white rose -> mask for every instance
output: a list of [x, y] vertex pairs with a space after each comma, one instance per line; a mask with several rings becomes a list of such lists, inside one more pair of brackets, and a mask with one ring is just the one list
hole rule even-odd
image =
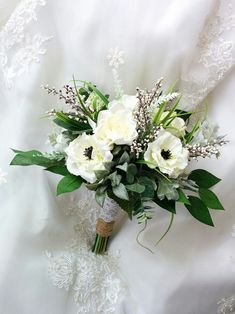
[[168, 174], [169, 177], [176, 178], [184, 171], [188, 164], [188, 150], [182, 146], [181, 140], [165, 130], [161, 130], [155, 141], [148, 144], [148, 148], [144, 155], [144, 158], [150, 168], [154, 168], [158, 167], [162, 173]]
[[89, 183], [94, 183], [97, 179], [94, 171], [104, 170], [105, 168], [103, 163], [111, 161], [113, 157], [107, 144], [98, 141], [94, 135], [88, 135], [84, 133], [78, 137], [70, 143], [68, 147], [65, 151], [67, 155], [67, 160], [66, 164], [69, 172], [75, 175], [79, 175]]
[[[172, 134], [178, 137], [181, 137], [185, 135], [186, 127], [185, 121], [181, 118], [179, 117], [175, 117], [167, 127], [167, 131], [168, 131]], [[161, 114], [160, 118], [160, 122], [162, 120], [168, 115], [169, 111], [165, 111]], [[155, 110], [151, 112], [152, 119], [154, 120], [154, 118], [158, 112], [159, 108], [156, 108]], [[169, 119], [168, 121], [175, 116], [174, 112]]]
[[110, 145], [114, 144], [121, 145], [131, 145], [133, 141], [137, 136], [138, 134], [136, 130], [136, 122], [134, 118], [131, 110], [124, 108], [122, 104], [119, 107], [119, 103], [114, 103], [116, 104], [111, 105], [109, 109], [101, 111], [99, 114], [97, 122], [97, 126], [94, 131], [95, 134], [98, 139], [104, 141]]
[[137, 107], [138, 100], [136, 96], [128, 95], [123, 95], [120, 99], [111, 101], [108, 106], [109, 109], [113, 108], [122, 109], [127, 109], [132, 111], [133, 112]]

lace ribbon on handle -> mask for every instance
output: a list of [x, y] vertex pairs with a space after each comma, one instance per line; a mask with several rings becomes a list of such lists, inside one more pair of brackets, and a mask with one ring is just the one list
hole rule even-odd
[[116, 220], [118, 215], [120, 211], [120, 208], [118, 204], [112, 199], [108, 197], [106, 197], [104, 205], [101, 209], [100, 212], [99, 218], [103, 219], [106, 222], [111, 222]]
[[41, 6], [45, 5], [45, 0], [21, 0], [0, 32], [0, 74], [2, 71], [3, 81], [7, 87], [13, 87], [14, 79], [17, 77], [28, 71], [31, 64], [40, 61], [40, 55], [44, 54], [47, 51], [43, 47], [44, 43], [52, 37], [45, 37], [38, 33], [31, 34], [29, 27], [33, 21], [37, 21], [36, 9]]

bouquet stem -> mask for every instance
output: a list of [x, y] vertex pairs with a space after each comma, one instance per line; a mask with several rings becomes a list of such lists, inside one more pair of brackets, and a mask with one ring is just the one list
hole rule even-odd
[[93, 252], [96, 254], [104, 254], [106, 251], [109, 238], [112, 233], [113, 229], [114, 221], [108, 222], [105, 221], [101, 218], [99, 218], [96, 225], [96, 235], [95, 242], [93, 246], [92, 251]]
[[96, 233], [96, 237], [95, 242], [92, 249], [92, 252], [96, 254], [103, 254], [105, 253], [107, 249], [107, 245], [108, 243], [109, 237], [103, 237], [97, 234]]

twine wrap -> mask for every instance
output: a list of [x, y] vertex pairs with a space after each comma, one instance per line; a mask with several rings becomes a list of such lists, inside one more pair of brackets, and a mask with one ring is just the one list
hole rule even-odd
[[103, 219], [99, 218], [96, 225], [96, 233], [99, 235], [103, 237], [108, 237], [112, 234], [114, 222], [116, 221], [108, 222], [104, 221]]
[[104, 206], [101, 210], [100, 215], [97, 221], [96, 228], [96, 233], [101, 236], [104, 237], [109, 237], [112, 233], [114, 224], [119, 212], [120, 208], [118, 204], [112, 199], [108, 197], [105, 200]]

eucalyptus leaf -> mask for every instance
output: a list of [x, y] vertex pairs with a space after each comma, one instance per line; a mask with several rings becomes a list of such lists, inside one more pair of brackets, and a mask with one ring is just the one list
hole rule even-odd
[[105, 170], [98, 170], [94, 171], [94, 172], [96, 176], [97, 180], [101, 180], [102, 179], [109, 174], [109, 171]]
[[142, 199], [146, 201], [147, 200], [152, 200], [153, 196], [154, 198], [155, 191], [157, 187], [156, 182], [152, 179], [146, 176], [141, 176], [139, 179], [139, 183], [145, 187], [145, 189], [142, 194]]
[[117, 146], [116, 145], [112, 151], [112, 154], [115, 156], [119, 154], [119, 153], [122, 149], [122, 147], [118, 145]]
[[135, 176], [137, 173], [137, 169], [136, 165], [131, 163], [131, 164], [128, 165], [126, 178], [128, 183], [130, 183], [130, 184], [134, 182]]
[[145, 186], [138, 183], [133, 183], [135, 184], [127, 185], [126, 184], [126, 189], [133, 192], [141, 194], [142, 193], [145, 191]]
[[119, 165], [115, 167], [117, 168], [124, 171], [125, 172], [127, 172], [128, 168], [128, 164], [126, 161], [123, 165]]
[[137, 210], [141, 207], [141, 203], [140, 196], [137, 194], [135, 194], [130, 192], [129, 195], [129, 200], [124, 200], [117, 197], [111, 192], [108, 192], [109, 197], [113, 199], [117, 202], [117, 203], [128, 215], [131, 220], [134, 212], [139, 211]]
[[130, 157], [128, 153], [127, 153], [125, 150], [119, 160], [119, 164], [123, 164], [127, 162], [127, 164], [130, 160]]
[[119, 185], [121, 181], [122, 178], [121, 175], [117, 174], [117, 171], [116, 171], [112, 173], [107, 177], [110, 179], [112, 187], [113, 186], [114, 187]]
[[112, 187], [113, 194], [119, 198], [125, 200], [129, 200], [128, 192], [127, 191], [124, 184], [121, 183], [117, 186]]
[[174, 200], [174, 201], [178, 200], [179, 197], [177, 189], [179, 188], [179, 184], [175, 181], [169, 181], [164, 178], [160, 178], [159, 176], [158, 181], [158, 185], [157, 194], [159, 199], [162, 200], [166, 197], [169, 200]]
[[102, 207], [103, 207], [106, 196], [106, 186], [100, 186], [96, 191], [95, 196], [96, 202]]
[[214, 226], [210, 213], [206, 205], [197, 197], [193, 196], [189, 196], [190, 205], [186, 204], [185, 205], [185, 206], [194, 218], [195, 218], [199, 221], [207, 225]]
[[201, 199], [205, 205], [209, 208], [213, 209], [224, 210], [224, 209], [217, 196], [210, 190], [202, 188], [199, 189], [199, 194]]

